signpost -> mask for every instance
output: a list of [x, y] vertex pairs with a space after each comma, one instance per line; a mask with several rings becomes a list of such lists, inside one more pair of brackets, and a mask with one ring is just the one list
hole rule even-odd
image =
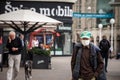
[[73, 12], [73, 17], [78, 18], [113, 18], [114, 16], [114, 14], [112, 13], [83, 13]]

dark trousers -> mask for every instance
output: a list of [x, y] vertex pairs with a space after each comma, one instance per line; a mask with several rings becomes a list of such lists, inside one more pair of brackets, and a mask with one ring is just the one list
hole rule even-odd
[[103, 58], [105, 61], [105, 71], [107, 71], [108, 61], [108, 52], [103, 52]]

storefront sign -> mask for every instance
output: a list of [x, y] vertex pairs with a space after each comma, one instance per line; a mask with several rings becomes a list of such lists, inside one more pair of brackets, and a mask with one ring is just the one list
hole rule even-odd
[[[27, 8], [28, 9], [29, 9], [33, 11], [35, 11], [41, 14], [49, 16], [53, 16], [64, 17], [72, 17], [72, 10], [70, 5], [66, 5], [62, 4], [64, 5], [59, 5], [59, 3], [55, 4], [53, 5], [55, 6], [51, 5], [53, 6], [48, 5], [51, 3], [48, 3], [47, 6], [42, 6], [44, 5], [42, 4], [46, 5], [45, 3], [41, 4], [43, 3], [37, 2], [39, 3], [33, 2], [33, 4], [31, 6], [29, 5], [25, 2], [26, 3], [22, 2], [6, 2], [4, 8], [5, 9], [4, 12], [6, 13], [14, 11], [21, 9]], [[31, 2], [28, 3], [31, 4]], [[35, 6], [36, 5], [38, 6]]]
[[72, 10], [72, 5], [74, 4], [70, 3], [66, 3], [54, 2], [46, 2], [32, 1], [9, 1], [5, 2], [0, 2], [0, 14], [5, 13], [6, 13], [14, 11], [21, 9], [29, 9], [33, 11], [37, 12], [43, 15], [45, 15], [58, 20], [63, 22], [64, 23], [68, 22], [71, 23], [72, 23], [72, 15], [73, 11]]
[[59, 27], [59, 30], [64, 30], [71, 31], [71, 27]]

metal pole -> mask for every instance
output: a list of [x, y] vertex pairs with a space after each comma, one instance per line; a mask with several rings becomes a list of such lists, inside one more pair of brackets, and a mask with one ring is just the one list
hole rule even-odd
[[24, 22], [24, 34], [23, 32], [24, 38], [24, 47], [23, 51], [24, 49], [23, 60], [23, 66], [25, 64], [27, 53], [27, 46], [26, 41], [27, 37], [26, 28], [28, 26], [26, 22]]
[[99, 41], [103, 40], [102, 39], [101, 32], [102, 32], [102, 28], [100, 28], [100, 40]]
[[56, 52], [55, 51], [55, 45], [56, 37], [54, 33], [54, 56]]
[[100, 42], [102, 39], [102, 29], [103, 25], [101, 24], [98, 25], [100, 33], [99, 36], [100, 37], [99, 40]]
[[111, 51], [113, 51], [113, 24], [111, 24]]

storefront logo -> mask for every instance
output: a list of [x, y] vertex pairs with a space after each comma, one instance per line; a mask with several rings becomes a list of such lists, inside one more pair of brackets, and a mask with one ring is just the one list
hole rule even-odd
[[[64, 6], [64, 7], [60, 5], [58, 5], [54, 8], [48, 8], [50, 7], [46, 8], [48, 7], [44, 8], [40, 8], [38, 9], [34, 7], [30, 7], [29, 9], [33, 11], [37, 12], [43, 15], [49, 16], [53, 16], [66, 17], [72, 17], [72, 13], [73, 13], [72, 9], [70, 9], [70, 6]], [[22, 4], [18, 5], [20, 6], [16, 5], [18, 6], [16, 7], [11, 4], [13, 2], [6, 2], [5, 9], [5, 13], [6, 13], [14, 11], [21, 9], [24, 9], [26, 7], [28, 7]]]
[[71, 27], [61, 27], [60, 25], [59, 30], [66, 30], [71, 31]]
[[41, 64], [45, 62], [44, 60], [41, 60], [37, 61], [37, 64]]

